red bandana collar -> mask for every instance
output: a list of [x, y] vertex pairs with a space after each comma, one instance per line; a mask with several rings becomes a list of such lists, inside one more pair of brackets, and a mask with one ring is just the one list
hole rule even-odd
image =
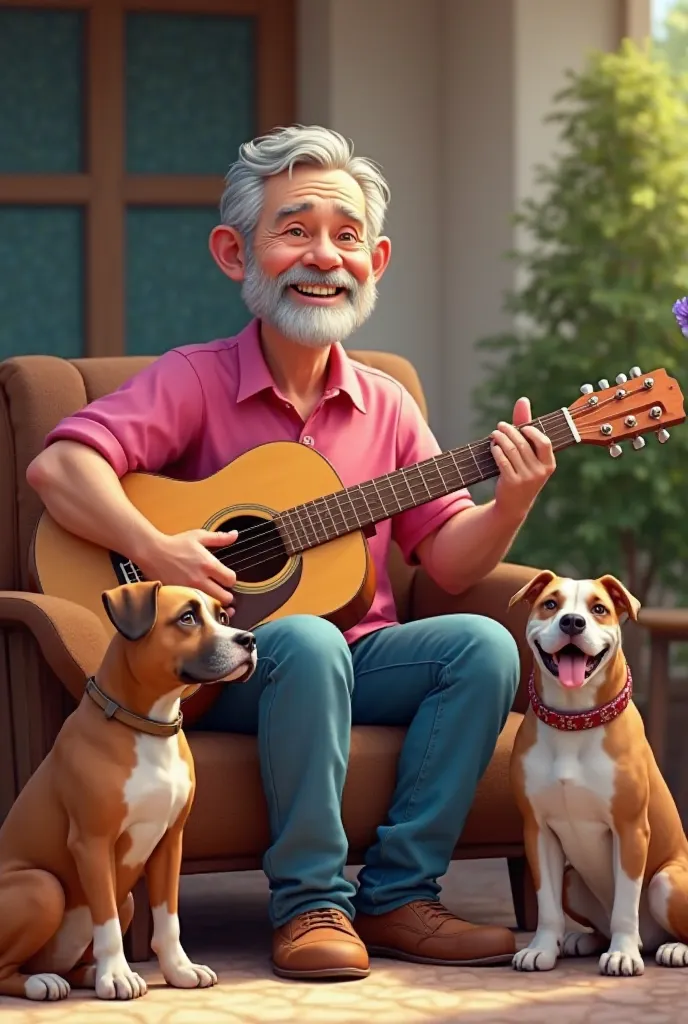
[[531, 707], [538, 718], [547, 725], [562, 731], [579, 731], [595, 728], [609, 723], [619, 716], [626, 708], [631, 700], [632, 692], [632, 680], [630, 668], [627, 668], [627, 681], [623, 688], [611, 701], [590, 710], [570, 712], [561, 712], [544, 705], [535, 689], [534, 673], [531, 673], [528, 685]]

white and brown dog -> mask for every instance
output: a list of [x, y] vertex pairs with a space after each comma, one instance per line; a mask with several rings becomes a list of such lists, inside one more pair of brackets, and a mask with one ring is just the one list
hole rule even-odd
[[177, 907], [183, 829], [194, 798], [195, 779], [192, 755], [181, 728], [180, 697], [188, 685], [247, 680], [257, 665], [254, 635], [232, 628], [221, 606], [198, 591], [146, 582], [126, 585], [102, 595], [106, 609], [116, 631], [95, 679], [90, 680], [78, 708], [65, 722], [51, 750], [17, 798], [0, 831], [0, 994], [39, 1000], [65, 999], [71, 987], [92, 988], [102, 999], [132, 999], [146, 993], [146, 983], [126, 962], [122, 940], [133, 914], [132, 888], [145, 871], [153, 918], [153, 945], [166, 983], [181, 988], [208, 987], [218, 980], [210, 968], [192, 963], [181, 946]]
[[[526, 852], [538, 896], [538, 928], [530, 944], [514, 956], [513, 967], [527, 971], [553, 969], [558, 957], [602, 954], [598, 963], [602, 974], [631, 976], [644, 973], [641, 950], [656, 953], [657, 963], [670, 967], [688, 967], [688, 844], [673, 800], [646, 739], [642, 719], [631, 700], [632, 678], [622, 650], [620, 624], [629, 616], [636, 619], [640, 604], [613, 575], [593, 580], [565, 579], [545, 570], [514, 596], [509, 604], [524, 600], [531, 604], [526, 637], [535, 657], [530, 686], [530, 705], [517, 736], [511, 762], [512, 785], [523, 817]], [[565, 933], [565, 914], [590, 931]]]

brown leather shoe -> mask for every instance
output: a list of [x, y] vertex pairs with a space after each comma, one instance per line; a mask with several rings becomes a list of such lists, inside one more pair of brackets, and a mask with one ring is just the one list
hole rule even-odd
[[305, 912], [274, 931], [273, 939], [273, 972], [282, 977], [297, 979], [355, 979], [368, 977], [370, 970], [369, 958], [366, 949], [345, 914], [334, 908], [323, 908]]
[[493, 926], [476, 926], [463, 921], [445, 909], [438, 901], [413, 901], [393, 911], [378, 915], [356, 914], [355, 926], [370, 955], [422, 963], [452, 966], [470, 966], [510, 964], [516, 950], [515, 937], [507, 928]]

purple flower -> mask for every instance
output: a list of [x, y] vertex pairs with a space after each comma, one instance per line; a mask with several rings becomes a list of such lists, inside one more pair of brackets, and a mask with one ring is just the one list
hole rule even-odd
[[684, 297], [681, 299], [676, 301], [672, 308], [674, 315], [683, 335], [688, 338], [688, 297]]

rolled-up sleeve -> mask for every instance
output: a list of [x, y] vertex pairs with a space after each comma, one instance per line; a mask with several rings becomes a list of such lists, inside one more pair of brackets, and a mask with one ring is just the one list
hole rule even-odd
[[[399, 546], [406, 561], [411, 564], [417, 561], [416, 554], [417, 546], [430, 534], [458, 513], [475, 505], [470, 494], [465, 488], [399, 514], [392, 519], [392, 536]], [[424, 419], [417, 404], [408, 391], [402, 388], [397, 434], [397, 468], [403, 468], [440, 454], [442, 450], [430, 428]]]
[[45, 447], [59, 440], [72, 440], [91, 447], [107, 460], [119, 477], [133, 471], [156, 472], [180, 458], [199, 436], [205, 416], [203, 391], [197, 373], [185, 355], [171, 349], [112, 393], [94, 401], [61, 421], [46, 437]]

